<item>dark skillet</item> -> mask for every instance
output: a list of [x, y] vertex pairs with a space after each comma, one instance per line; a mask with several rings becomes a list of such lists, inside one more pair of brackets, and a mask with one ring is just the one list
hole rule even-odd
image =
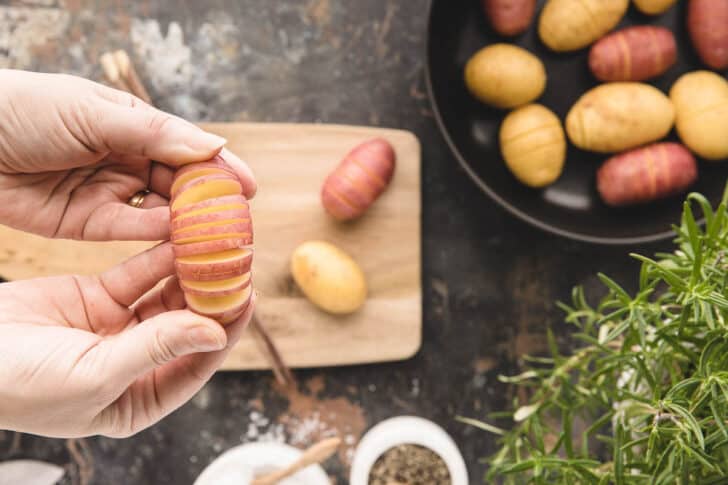
[[[463, 80], [463, 68], [470, 56], [485, 45], [497, 42], [512, 42], [525, 48], [539, 56], [547, 67], [548, 81], [545, 93], [538, 101], [553, 110], [563, 121], [569, 109], [584, 92], [598, 84], [589, 71], [587, 63], [588, 49], [559, 55], [550, 51], [540, 42], [537, 32], [537, 16], [527, 32], [512, 39], [500, 37], [489, 28], [478, 0], [432, 0], [430, 13], [427, 52], [428, 88], [439, 125], [456, 158], [478, 186], [499, 204], [516, 216], [542, 229], [574, 239], [603, 244], [633, 244], [659, 240], [672, 236], [671, 225], [679, 221], [684, 196], [679, 196], [642, 206], [620, 209], [609, 208], [601, 202], [595, 188], [595, 171], [607, 157], [569, 148], [564, 173], [554, 185], [542, 190], [529, 189], [517, 182], [504, 165], [498, 146], [498, 129], [505, 112], [487, 108], [469, 94]], [[677, 78], [685, 72], [704, 68], [693, 50], [685, 25], [685, 2], [681, 1], [664, 14], [656, 17], [644, 16], [632, 6], [619, 27], [637, 24], [665, 25], [675, 33], [678, 46], [678, 61], [669, 71], [651, 83], [666, 93]], [[726, 182], [727, 162], [700, 162], [699, 180], [691, 189], [703, 193], [715, 206], [719, 203]], [[539, 1], [538, 14], [545, 1]], [[677, 140], [673, 131], [669, 139]]]

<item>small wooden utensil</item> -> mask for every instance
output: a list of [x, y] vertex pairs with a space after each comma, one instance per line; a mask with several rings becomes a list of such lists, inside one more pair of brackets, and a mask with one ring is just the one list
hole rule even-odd
[[296, 381], [290, 369], [285, 363], [268, 332], [254, 312], [250, 324], [251, 328], [261, 340], [264, 347], [262, 352], [268, 360], [276, 381], [285, 389], [290, 389], [296, 387]]
[[277, 470], [255, 479], [251, 483], [251, 485], [274, 485], [280, 481], [294, 474], [300, 470], [310, 465], [323, 462], [336, 452], [341, 444], [341, 439], [336, 437], [323, 440], [306, 449], [296, 461], [283, 469]]
[[100, 58], [100, 62], [108, 81], [118, 89], [132, 93], [147, 103], [151, 105], [151, 99], [149, 94], [138, 75], [130, 58], [126, 51], [122, 50], [104, 53]]

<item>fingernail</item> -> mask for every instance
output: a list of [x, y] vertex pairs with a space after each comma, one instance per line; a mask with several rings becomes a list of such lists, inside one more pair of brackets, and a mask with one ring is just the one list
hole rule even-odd
[[207, 352], [220, 350], [225, 347], [225, 342], [220, 339], [217, 333], [206, 327], [202, 326], [200, 327], [194, 327], [188, 331], [188, 337], [193, 347], [200, 352]]
[[213, 152], [221, 149], [228, 141], [224, 138], [198, 129], [195, 135], [187, 137], [185, 142], [189, 148], [196, 151]]

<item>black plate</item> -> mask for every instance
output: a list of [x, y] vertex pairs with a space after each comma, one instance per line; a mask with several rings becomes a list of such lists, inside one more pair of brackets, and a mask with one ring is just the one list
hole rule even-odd
[[[537, 37], [537, 16], [528, 32], [513, 39], [502, 38], [489, 29], [479, 0], [433, 0], [431, 4], [427, 50], [428, 62], [428, 87], [438, 123], [454, 154], [470, 176], [481, 189], [510, 212], [524, 220], [545, 230], [578, 240], [607, 244], [628, 244], [654, 241], [673, 236], [671, 225], [679, 222], [683, 196], [636, 207], [617, 209], [607, 207], [599, 200], [594, 181], [597, 168], [607, 157], [569, 147], [564, 173], [556, 183], [542, 190], [530, 189], [517, 182], [507, 169], [501, 157], [498, 144], [498, 129], [505, 112], [488, 108], [468, 94], [463, 77], [463, 69], [470, 56], [484, 46], [496, 42], [512, 42], [536, 54], [544, 62], [548, 76], [546, 91], [538, 101], [551, 109], [563, 120], [569, 109], [584, 92], [598, 84], [589, 71], [587, 63], [588, 49], [571, 53], [559, 54], [549, 51]], [[685, 72], [704, 68], [692, 48], [685, 25], [685, 1], [681, 2], [659, 17], [644, 16], [632, 6], [619, 27], [637, 24], [650, 24], [666, 26], [674, 32], [678, 43], [678, 62], [666, 73], [651, 83], [666, 93], [677, 78]], [[699, 180], [691, 189], [702, 193], [717, 206], [725, 185], [726, 162], [700, 162]], [[538, 14], [545, 1], [539, 1]], [[678, 140], [672, 132], [669, 138]]]

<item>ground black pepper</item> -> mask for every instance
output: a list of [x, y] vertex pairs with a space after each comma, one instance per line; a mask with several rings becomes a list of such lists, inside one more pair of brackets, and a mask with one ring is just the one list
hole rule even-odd
[[428, 448], [422, 446], [410, 444], [403, 444], [389, 449], [379, 457], [370, 472], [368, 485], [451, 485], [451, 480], [448, 468], [443, 459], [437, 454]]

